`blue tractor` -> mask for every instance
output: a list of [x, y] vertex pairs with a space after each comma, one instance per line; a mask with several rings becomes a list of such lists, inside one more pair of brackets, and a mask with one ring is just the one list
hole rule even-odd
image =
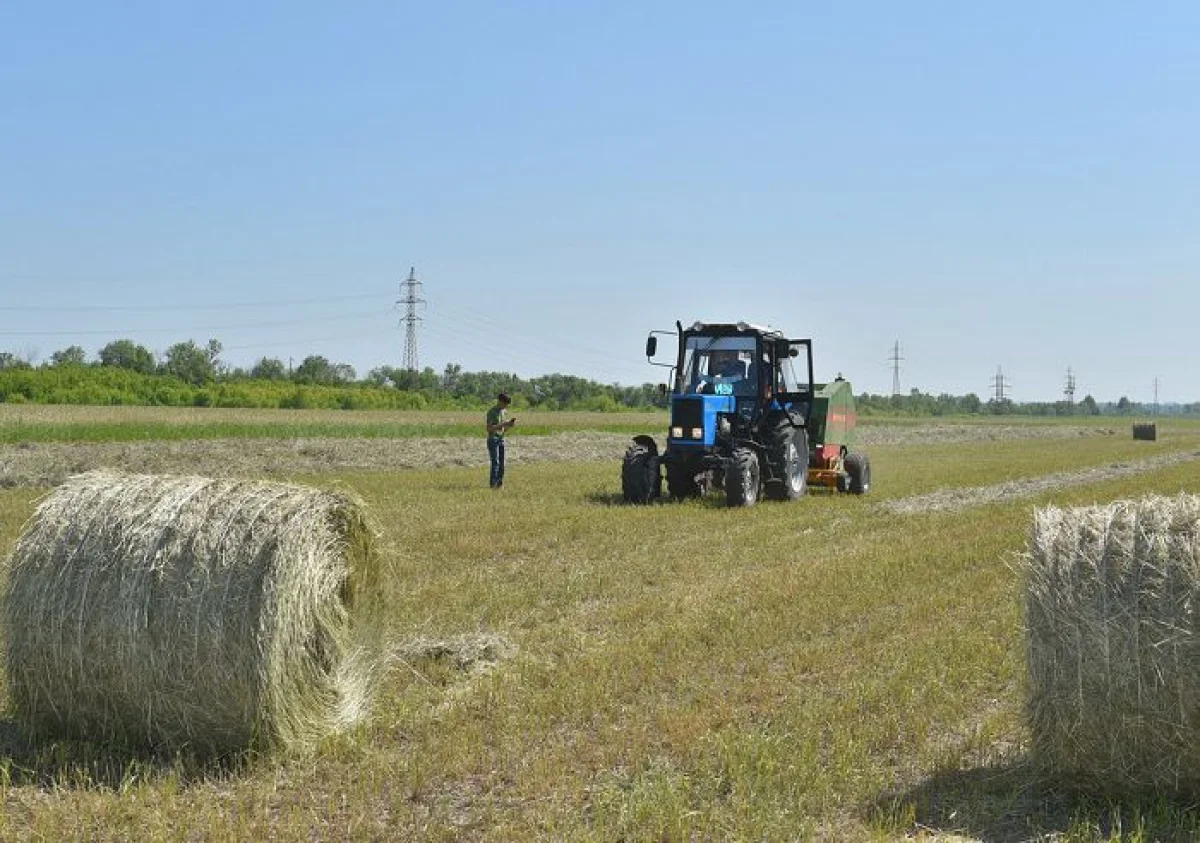
[[[649, 361], [672, 369], [669, 431], [663, 451], [652, 436], [637, 435], [625, 455], [622, 468], [622, 495], [629, 503], [647, 503], [662, 496], [664, 472], [667, 494], [674, 500], [700, 496], [715, 488], [723, 488], [729, 506], [751, 506], [762, 497], [791, 501], [805, 495], [810, 485], [862, 495], [871, 489], [871, 469], [867, 455], [852, 450], [856, 420], [853, 393], [849, 382], [839, 378], [827, 384], [814, 384], [811, 339], [791, 339], [773, 328], [743, 323], [696, 323], [686, 329], [677, 322], [677, 332], [652, 332], [645, 347]], [[674, 363], [655, 363], [659, 335], [678, 336], [678, 352]]]

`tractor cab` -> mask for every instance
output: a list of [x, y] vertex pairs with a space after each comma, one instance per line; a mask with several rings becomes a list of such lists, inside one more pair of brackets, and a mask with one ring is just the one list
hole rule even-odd
[[[811, 344], [809, 340], [790, 340], [777, 330], [744, 322], [707, 324], [697, 322], [686, 330], [679, 326], [679, 348], [671, 400], [673, 415], [694, 416], [697, 403], [702, 406], [705, 418], [714, 417], [713, 433], [721, 433], [721, 415], [731, 427], [744, 428], [757, 425], [764, 415], [772, 411], [792, 411], [806, 417], [812, 391]], [[694, 436], [694, 425], [683, 424], [683, 435], [668, 438], [694, 443], [702, 437]], [[705, 435], [701, 440], [711, 446], [714, 440]], [[673, 423], [671, 433], [680, 425]]]

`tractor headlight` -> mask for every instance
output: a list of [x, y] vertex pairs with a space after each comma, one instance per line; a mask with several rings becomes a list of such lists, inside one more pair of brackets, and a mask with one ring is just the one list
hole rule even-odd
[[691, 434], [693, 439], [703, 439], [703, 428], [699, 427], [695, 427], [691, 429]]
[[729, 439], [732, 435], [732, 424], [727, 416], [720, 416], [717, 426], [717, 434], [720, 439]]
[[671, 434], [672, 438], [678, 439], [682, 439], [684, 435], [683, 428], [682, 426], [676, 426], [671, 428]]

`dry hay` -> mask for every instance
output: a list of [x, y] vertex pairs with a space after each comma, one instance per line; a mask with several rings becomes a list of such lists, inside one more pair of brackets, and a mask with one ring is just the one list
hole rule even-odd
[[1123, 462], [1053, 473], [984, 486], [945, 488], [925, 493], [883, 501], [880, 505], [885, 510], [903, 515], [955, 512], [979, 506], [1003, 503], [1060, 489], [1108, 481], [1172, 467], [1188, 462], [1200, 460], [1200, 451], [1186, 451], [1164, 454], [1134, 462]]
[[1200, 795], [1200, 497], [1183, 495], [1173, 498], [1156, 496], [1079, 509], [1046, 508], [1036, 512], [1028, 557], [1026, 604], [1030, 695], [1028, 709], [1035, 760], [1056, 782], [1112, 795], [1145, 792]]
[[42, 501], [22, 534], [12, 558], [3, 609], [10, 702], [17, 716], [38, 732], [221, 756], [247, 749], [303, 749], [362, 718], [382, 660], [381, 571], [372, 529], [358, 500], [343, 494], [277, 483], [95, 471], [74, 477]]
[[487, 669], [513, 654], [517, 648], [506, 638], [495, 634], [481, 633], [465, 634], [443, 639], [417, 637], [398, 646], [395, 651], [395, 658], [410, 665], [424, 661], [445, 661], [458, 670], [468, 672]]
[[[187, 473], [286, 479], [297, 475], [449, 467], [487, 467], [488, 455], [482, 439], [470, 437], [415, 438], [361, 438], [317, 437], [309, 438], [264, 438], [114, 442], [26, 442], [0, 445], [0, 488], [56, 486], [71, 475], [102, 468], [151, 473]], [[925, 423], [911, 424], [872, 423], [858, 427], [861, 444], [869, 446], [903, 446], [1050, 437], [1058, 438], [1112, 435], [1112, 429], [1082, 426]], [[509, 441], [508, 461], [516, 465], [543, 462], [620, 461], [631, 439], [629, 434], [581, 430], [542, 436], [520, 435]], [[259, 411], [263, 418], [292, 419], [291, 411]], [[647, 432], [654, 432], [657, 421], [647, 418]]]
[[1132, 427], [1132, 438], [1135, 440], [1152, 441], [1157, 441], [1157, 424], [1152, 422], [1150, 423], [1134, 423]]

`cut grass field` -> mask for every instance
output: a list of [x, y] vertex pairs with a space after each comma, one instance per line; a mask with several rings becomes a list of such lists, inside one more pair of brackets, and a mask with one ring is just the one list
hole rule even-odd
[[[0, 720], [0, 837], [7, 839], [397, 839], [580, 840], [797, 839], [886, 840], [954, 834], [987, 840], [1194, 839], [1200, 832], [1200, 813], [1169, 801], [1117, 805], [1071, 796], [1036, 778], [1027, 764], [1021, 587], [1013, 562], [1025, 544], [1034, 505], [1089, 503], [1150, 492], [1200, 491], [1200, 464], [1192, 463], [950, 513], [900, 515], [882, 503], [942, 488], [975, 486], [1086, 466], [1126, 462], [1200, 447], [1200, 428], [1179, 424], [1155, 444], [1114, 436], [872, 447], [876, 491], [864, 498], [813, 494], [800, 502], [729, 511], [718, 498], [634, 508], [620, 504], [616, 462], [515, 465], [502, 493], [489, 491], [480, 468], [311, 475], [314, 485], [348, 487], [362, 494], [381, 522], [398, 570], [390, 592], [394, 662], [369, 724], [302, 761], [261, 759], [233, 769], [200, 769], [182, 759], [134, 758], [83, 744], [30, 743], [13, 722]], [[0, 492], [0, 551], [7, 553], [40, 491], [21, 487]]]
[[[0, 444], [28, 442], [118, 442], [155, 440], [174, 441], [196, 439], [307, 437], [363, 438], [478, 437], [482, 426], [482, 411], [379, 411], [281, 410], [123, 406], [105, 407], [0, 403]], [[664, 411], [648, 411], [603, 413], [516, 411], [522, 435], [543, 435], [582, 429], [630, 434], [665, 430], [668, 420]], [[1019, 417], [974, 417], [945, 420], [894, 418], [863, 418], [864, 426], [902, 430], [935, 428], [964, 430], [1002, 426], [1031, 434], [1069, 427], [1095, 430], [1128, 429], [1128, 422], [1107, 418], [1036, 419]]]

